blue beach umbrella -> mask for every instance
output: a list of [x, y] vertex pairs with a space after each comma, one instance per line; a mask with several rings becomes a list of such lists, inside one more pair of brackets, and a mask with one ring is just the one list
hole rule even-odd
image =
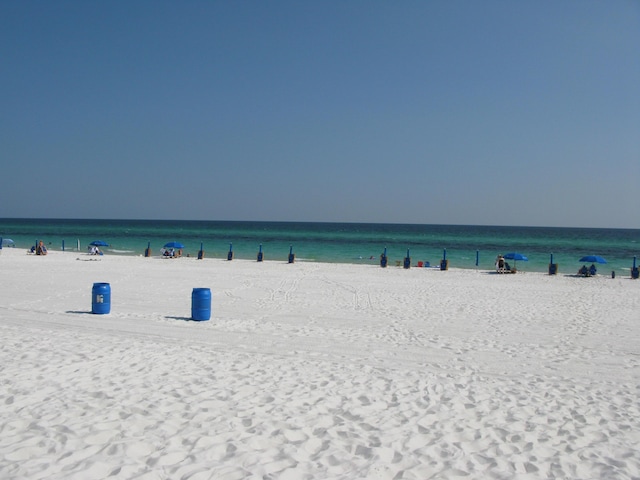
[[528, 258], [524, 255], [520, 253], [516, 252], [511, 252], [504, 255], [504, 259], [510, 260], [514, 260], [514, 267], [515, 267], [518, 260], [523, 261], [528, 261]]
[[102, 240], [95, 240], [88, 245], [93, 246], [106, 247], [110, 245], [106, 242]]
[[588, 255], [581, 258], [580, 258], [579, 262], [593, 263], [606, 264], [607, 262], [603, 257], [595, 255]]
[[524, 261], [528, 261], [528, 259], [525, 255], [515, 252], [511, 252], [504, 255], [503, 256], [505, 259], [517, 261], [518, 260]]
[[182, 243], [173, 241], [174, 242], [169, 242], [164, 245], [164, 249], [165, 248], [184, 249], [185, 248], [183, 244]]

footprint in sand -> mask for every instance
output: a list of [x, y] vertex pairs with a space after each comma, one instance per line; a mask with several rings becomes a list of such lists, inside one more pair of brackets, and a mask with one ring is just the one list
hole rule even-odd
[[187, 456], [185, 452], [172, 452], [162, 456], [158, 459], [157, 464], [161, 466], [168, 466], [175, 465], [183, 461]]
[[128, 457], [135, 458], [146, 458], [155, 450], [152, 445], [144, 442], [135, 442], [126, 447], [126, 453]]
[[317, 454], [321, 451], [327, 448], [329, 442], [326, 442], [319, 438], [312, 438], [304, 444], [304, 448], [306, 452], [313, 456]]
[[300, 444], [308, 440], [308, 436], [299, 430], [285, 430], [284, 435], [288, 442], [295, 445]]
[[89, 445], [101, 445], [109, 443], [117, 434], [117, 432], [109, 430], [107, 431], [103, 431], [93, 434], [87, 436], [84, 440]]

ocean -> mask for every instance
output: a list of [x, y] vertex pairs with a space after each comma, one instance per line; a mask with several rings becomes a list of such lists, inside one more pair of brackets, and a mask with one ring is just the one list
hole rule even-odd
[[598, 265], [599, 272], [628, 274], [635, 256], [640, 256], [640, 229], [624, 229], [440, 225], [279, 222], [222, 221], [192, 221], [61, 219], [0, 219], [0, 237], [13, 239], [16, 248], [27, 249], [42, 239], [49, 249], [70, 252], [86, 253], [88, 244], [97, 239], [106, 241], [110, 246], [103, 248], [104, 254], [143, 255], [148, 246], [155, 257], [166, 242], [175, 241], [185, 244], [184, 255], [196, 256], [202, 245], [206, 258], [226, 259], [231, 248], [235, 259], [255, 259], [261, 245], [265, 261], [272, 260], [286, 262], [290, 251], [295, 254], [296, 261], [308, 261], [353, 264], [379, 264], [379, 256], [386, 248], [390, 266], [394, 266], [409, 254], [413, 266], [420, 260], [437, 267], [446, 255], [450, 268], [490, 270], [494, 268], [496, 255], [511, 252], [523, 253], [529, 260], [515, 262], [519, 271], [546, 272], [552, 255], [560, 273], [574, 274], [582, 264], [578, 260], [585, 255], [599, 255], [607, 260], [607, 265]]

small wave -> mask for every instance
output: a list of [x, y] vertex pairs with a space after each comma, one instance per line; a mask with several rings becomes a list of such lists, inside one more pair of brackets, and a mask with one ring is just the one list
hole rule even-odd
[[124, 250], [112, 249], [108, 249], [109, 252], [118, 253], [135, 253], [135, 251], [133, 250]]

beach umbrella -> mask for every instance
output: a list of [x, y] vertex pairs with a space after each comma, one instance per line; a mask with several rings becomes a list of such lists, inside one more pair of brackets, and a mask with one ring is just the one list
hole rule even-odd
[[15, 242], [12, 239], [8, 238], [2, 238], [1, 245], [4, 247], [10, 246], [14, 246]]
[[524, 255], [520, 253], [515, 252], [511, 252], [504, 255], [503, 256], [505, 259], [517, 261], [517, 260], [524, 261], [528, 261], [528, 258]]
[[520, 253], [516, 252], [511, 252], [504, 255], [503, 256], [504, 259], [510, 260], [514, 260], [514, 269], [516, 265], [518, 260], [523, 261], [528, 261], [528, 258], [524, 255]]
[[107, 247], [109, 246], [109, 244], [102, 240], [95, 240], [89, 244], [90, 246]]
[[183, 244], [182, 243], [173, 241], [174, 242], [169, 242], [164, 245], [164, 249], [165, 248], [184, 249], [185, 248]]
[[580, 258], [579, 262], [606, 264], [607, 262], [603, 257], [595, 255], [588, 255], [581, 258]]

